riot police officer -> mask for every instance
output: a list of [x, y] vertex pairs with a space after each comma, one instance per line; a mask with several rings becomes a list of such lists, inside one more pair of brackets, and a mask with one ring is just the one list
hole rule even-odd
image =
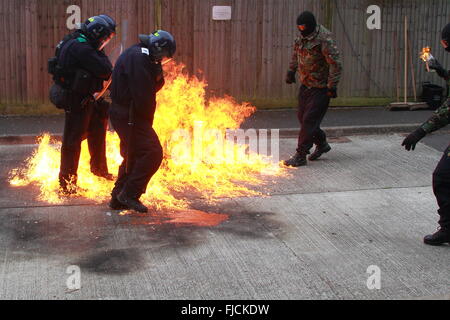
[[119, 169], [118, 178], [112, 193], [110, 208], [115, 210], [126, 209], [132, 209], [139, 212], [146, 212], [149, 210], [138, 200], [146, 191], [147, 186], [152, 176], [156, 173], [160, 166], [163, 158], [163, 150], [158, 137], [152, 126], [156, 107], [156, 94], [164, 85], [163, 71], [161, 63], [163, 58], [169, 58], [173, 56], [176, 50], [176, 42], [170, 33], [162, 30], [158, 30], [149, 35], [139, 35], [140, 43], [128, 48], [119, 58], [114, 69], [111, 92], [112, 104], [110, 112], [111, 123], [120, 137], [120, 144], [121, 154], [124, 159]]
[[103, 52], [104, 48], [114, 35], [115, 23], [111, 18], [107, 19], [97, 16], [90, 18], [74, 33], [66, 37], [58, 46], [56, 50], [56, 55], [51, 64], [49, 61], [49, 68], [55, 82], [50, 94], [52, 102], [65, 110], [65, 124], [61, 152], [61, 163], [59, 177], [61, 190], [64, 195], [76, 194], [77, 173], [82, 141], [87, 138], [91, 159], [90, 163], [92, 174], [111, 180], [114, 178], [108, 172], [105, 141], [106, 135], [109, 104], [103, 100], [96, 101], [93, 95], [103, 89], [103, 82], [111, 77], [112, 71], [112, 65], [108, 58]]
[[[444, 153], [441, 160], [433, 173], [433, 190], [439, 206], [438, 212], [440, 216], [439, 224], [441, 229], [431, 235], [427, 235], [424, 239], [424, 243], [430, 245], [441, 245], [445, 243], [450, 243], [450, 145]], [[450, 95], [442, 106], [420, 127], [413, 132], [404, 140], [402, 145], [409, 151], [415, 149], [417, 143], [421, 140], [428, 134], [448, 125], [450, 122]], [[430, 68], [436, 70], [438, 75], [446, 81], [450, 86], [450, 72], [442, 67], [437, 60], [433, 59], [430, 64]], [[442, 44], [446, 51], [450, 53], [450, 23], [442, 30]]]

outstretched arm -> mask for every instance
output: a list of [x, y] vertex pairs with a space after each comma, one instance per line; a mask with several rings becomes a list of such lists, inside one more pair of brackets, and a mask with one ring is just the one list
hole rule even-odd
[[430, 133], [444, 127], [450, 123], [450, 98], [448, 98], [446, 102], [437, 110], [432, 115], [421, 127], [426, 133]]
[[404, 146], [406, 150], [410, 151], [415, 149], [417, 143], [421, 140], [428, 134], [437, 130], [449, 124], [450, 122], [450, 97], [426, 122], [412, 133], [403, 141], [402, 146]]

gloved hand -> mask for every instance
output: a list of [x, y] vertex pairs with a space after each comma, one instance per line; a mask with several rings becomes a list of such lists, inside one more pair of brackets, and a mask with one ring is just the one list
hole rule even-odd
[[81, 108], [83, 109], [95, 102], [95, 100], [93, 96], [92, 95], [88, 95], [88, 96], [84, 98], [81, 102]]
[[331, 88], [329, 88], [327, 92], [327, 96], [331, 98], [337, 98], [338, 94], [337, 96], [337, 88], [335, 87]]
[[157, 62], [156, 64], [155, 62], [156, 73], [158, 74], [162, 74], [163, 72], [162, 64], [161, 62]]
[[155, 88], [157, 93], [160, 89], [161, 90], [165, 83], [164, 75], [162, 65], [161, 63], [156, 63], [156, 75], [157, 73], [156, 80], [156, 86]]
[[110, 103], [103, 98], [101, 98], [97, 101], [95, 106], [98, 112], [98, 113], [101, 117], [102, 118], [108, 118], [108, 112], [110, 107]]
[[286, 82], [287, 84], [291, 84], [296, 83], [296, 72], [291, 70], [290, 69], [287, 73], [286, 78]]
[[165, 80], [164, 77], [161, 77], [156, 84], [155, 87], [156, 92], [158, 92], [163, 88], [165, 84]]
[[415, 150], [416, 144], [422, 139], [426, 136], [426, 132], [421, 128], [419, 128], [412, 133], [403, 141], [402, 146], [404, 146], [407, 151]]
[[450, 77], [449, 71], [444, 69], [442, 65], [435, 59], [431, 59], [429, 63], [429, 68], [435, 70], [440, 77], [446, 80], [448, 80]]

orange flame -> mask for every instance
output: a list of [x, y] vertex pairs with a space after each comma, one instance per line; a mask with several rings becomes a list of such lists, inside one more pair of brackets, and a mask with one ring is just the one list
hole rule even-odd
[[421, 52], [420, 57], [426, 64], [427, 73], [428, 72], [430, 72], [430, 67], [429, 65], [431, 60], [435, 58], [431, 55], [431, 48], [429, 47], [424, 47]]
[[425, 62], [429, 60], [431, 49], [430, 47], [424, 47], [421, 52], [420, 57], [424, 62], [425, 60]]
[[420, 54], [420, 58], [425, 62], [429, 62], [432, 58], [431, 52], [431, 48], [429, 47], [424, 47], [421, 52]]
[[[193, 76], [189, 76], [183, 72], [184, 66], [171, 62], [166, 67], [166, 85], [157, 95], [158, 108], [155, 116], [154, 127], [160, 138], [164, 151], [165, 159], [160, 169], [152, 179], [145, 194], [141, 199], [144, 203], [157, 209], [187, 209], [195, 196], [212, 202], [222, 197], [231, 197], [261, 194], [251, 188], [264, 183], [264, 175], [277, 176], [286, 174], [285, 169], [269, 161], [266, 157], [254, 154], [245, 156], [248, 151], [248, 146], [244, 144], [234, 144], [222, 138], [227, 128], [239, 128], [240, 124], [256, 110], [248, 103], [239, 104], [230, 97], [206, 99], [206, 83]], [[44, 134], [38, 141], [39, 146], [27, 160], [23, 168], [11, 170], [9, 184], [18, 187], [34, 183], [40, 187], [39, 200], [56, 204], [64, 201], [58, 194], [58, 179], [60, 156], [60, 143], [52, 142], [48, 134]], [[101, 203], [109, 199], [114, 182], [104, 180], [93, 175], [90, 171], [88, 146], [85, 140], [82, 145], [82, 149], [78, 173], [79, 196]], [[122, 161], [119, 150], [119, 138], [115, 133], [107, 132], [107, 152], [109, 171], [116, 174]], [[174, 134], [181, 130], [185, 133], [183, 137], [194, 137], [194, 141], [190, 144]], [[210, 135], [205, 133], [212, 129], [222, 134]]]

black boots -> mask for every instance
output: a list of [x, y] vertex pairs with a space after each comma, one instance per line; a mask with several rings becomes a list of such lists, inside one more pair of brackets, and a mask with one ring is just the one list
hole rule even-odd
[[77, 195], [79, 192], [79, 190], [77, 186], [71, 185], [61, 185], [59, 189], [59, 195], [63, 197], [68, 197]]
[[444, 245], [442, 244], [449, 243], [450, 245], [450, 229], [441, 229], [432, 235], [427, 235], [424, 239], [424, 243], [428, 245], [437, 246]]
[[318, 145], [313, 153], [309, 156], [309, 160], [312, 161], [318, 160], [324, 153], [327, 153], [331, 151], [331, 147], [326, 141], [325, 144], [321, 145]]
[[130, 209], [129, 207], [121, 203], [117, 198], [117, 196], [113, 195], [109, 204], [109, 208], [113, 210], [126, 210]]
[[[306, 166], [307, 164], [307, 154], [310, 152], [301, 152], [297, 151], [297, 152], [293, 157], [283, 163], [287, 166], [293, 167], [297, 167]], [[324, 144], [316, 146], [316, 148], [314, 152], [310, 155], [308, 159], [312, 161], [318, 160], [322, 155], [331, 151], [331, 147], [326, 141]]]
[[[127, 207], [127, 209], [131, 209], [137, 212], [143, 213], [147, 213], [148, 212], [148, 208], [141, 203], [138, 198], [129, 196], [124, 192], [123, 191], [117, 195], [117, 199], [120, 204]], [[113, 202], [114, 198], [113, 200], [110, 202]]]
[[114, 181], [114, 176], [107, 171], [95, 171], [91, 170], [91, 171], [94, 175], [98, 177], [103, 178], [109, 181]]
[[293, 167], [297, 167], [306, 166], [307, 164], [306, 153], [297, 152], [295, 155], [288, 160], [284, 161], [284, 163], [286, 166]]

